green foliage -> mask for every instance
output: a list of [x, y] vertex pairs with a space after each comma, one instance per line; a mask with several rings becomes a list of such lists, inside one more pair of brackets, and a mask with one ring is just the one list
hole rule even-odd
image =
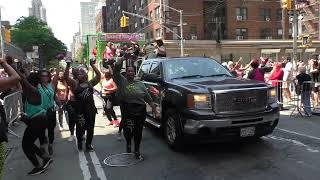
[[4, 143], [0, 143], [0, 180], [2, 179], [3, 174], [3, 170], [5, 158], [5, 147]]
[[40, 58], [47, 64], [48, 61], [55, 59], [56, 55], [67, 50], [67, 47], [59, 40], [55, 37], [51, 30], [46, 23], [36, 18], [31, 16], [32, 17], [23, 17], [19, 18], [11, 31], [12, 43], [23, 49], [26, 53], [32, 51], [32, 46], [39, 46], [39, 50]]

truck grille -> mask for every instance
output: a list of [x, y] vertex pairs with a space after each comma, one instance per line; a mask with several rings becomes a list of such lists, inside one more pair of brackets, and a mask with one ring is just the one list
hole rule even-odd
[[255, 112], [263, 110], [266, 108], [268, 97], [268, 93], [267, 88], [250, 88], [248, 89], [229, 90], [225, 91], [214, 91], [213, 97], [214, 103], [213, 109], [216, 113], [221, 114], [231, 114], [244, 113]]

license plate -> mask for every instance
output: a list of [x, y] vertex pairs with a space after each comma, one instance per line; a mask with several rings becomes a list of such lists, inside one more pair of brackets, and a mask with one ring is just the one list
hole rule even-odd
[[245, 128], [241, 128], [240, 131], [240, 135], [241, 137], [245, 137], [254, 136], [255, 132], [255, 127], [247, 127]]

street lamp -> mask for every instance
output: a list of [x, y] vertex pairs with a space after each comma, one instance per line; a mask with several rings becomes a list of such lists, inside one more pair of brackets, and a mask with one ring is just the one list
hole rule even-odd
[[[180, 15], [180, 25], [179, 23], [180, 29], [180, 39], [181, 37], [180, 44], [181, 52], [181, 56], [184, 56], [184, 44], [183, 40], [184, 42], [183, 33], [183, 10], [179, 10], [169, 6], [162, 4], [160, 5], [166, 7], [168, 8], [179, 13]], [[153, 4], [159, 5], [161, 4], [157, 3], [155, 3]]]

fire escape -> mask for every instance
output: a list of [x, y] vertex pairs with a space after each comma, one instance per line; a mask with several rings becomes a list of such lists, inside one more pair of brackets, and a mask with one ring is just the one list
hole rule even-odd
[[315, 38], [319, 38], [319, 30], [320, 12], [319, 13], [320, 5], [320, 1], [316, 0], [307, 0], [309, 1], [301, 2], [297, 5], [297, 6], [301, 13], [303, 13], [303, 18], [302, 22], [304, 27], [303, 28], [303, 33], [312, 35]]

